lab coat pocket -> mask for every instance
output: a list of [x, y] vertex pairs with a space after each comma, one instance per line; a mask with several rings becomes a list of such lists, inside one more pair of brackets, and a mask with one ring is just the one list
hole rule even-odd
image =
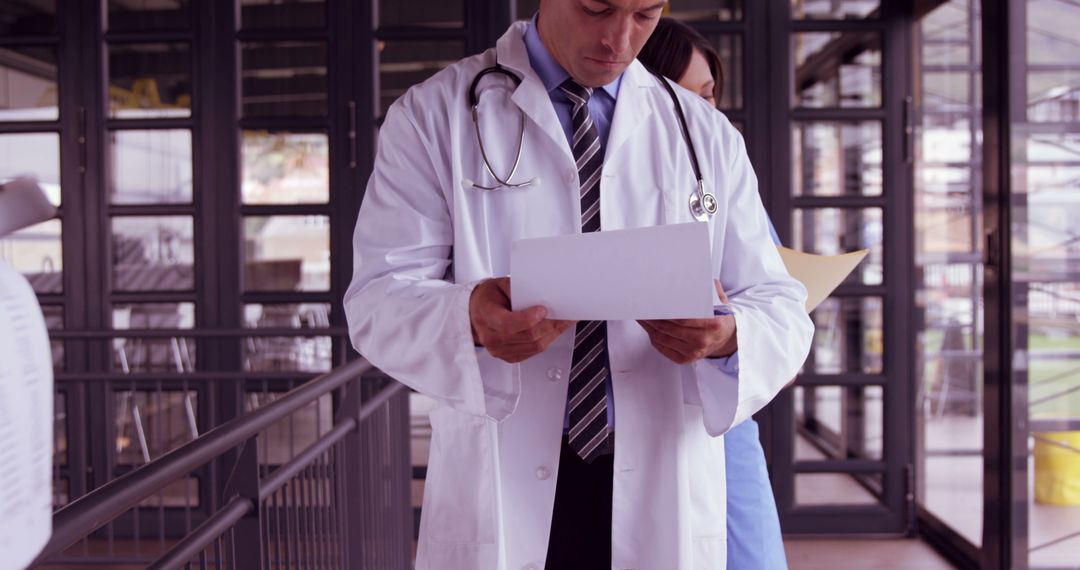
[[493, 544], [497, 537], [494, 456], [495, 424], [488, 419], [464, 414], [446, 407], [433, 410], [430, 415], [432, 434], [427, 481], [423, 512], [427, 538], [436, 543], [471, 544]]

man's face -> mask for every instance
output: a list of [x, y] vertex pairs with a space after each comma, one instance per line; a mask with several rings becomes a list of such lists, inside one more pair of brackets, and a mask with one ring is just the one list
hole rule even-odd
[[540, 37], [555, 59], [577, 82], [589, 87], [599, 87], [611, 83], [629, 66], [655, 28], [666, 0], [542, 0], [538, 20]]

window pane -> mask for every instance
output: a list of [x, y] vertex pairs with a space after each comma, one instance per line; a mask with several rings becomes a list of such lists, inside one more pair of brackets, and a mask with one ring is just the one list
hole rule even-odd
[[743, 14], [744, 0], [682, 0], [671, 3], [668, 15], [674, 18], [690, 22], [710, 22], [743, 20]]
[[1027, 407], [1027, 422], [1018, 422], [1030, 445], [1012, 450], [1013, 477], [1033, 482], [1027, 489], [1013, 488], [1012, 504], [1019, 505], [1013, 522], [1027, 523], [1028, 563], [1033, 568], [1068, 567], [1080, 559], [1080, 332], [1080, 228], [1077, 223], [1080, 211], [1080, 59], [1077, 55], [1077, 30], [1080, 26], [1080, 4], [1055, 0], [1025, 0], [1009, 4], [1021, 17], [1010, 21], [1013, 41], [1009, 48], [1015, 83], [1027, 86], [1025, 102], [1014, 89], [1014, 105], [1011, 110], [1011, 288], [1011, 314], [1001, 315], [1011, 323], [1012, 356], [1013, 407]]
[[117, 330], [136, 329], [192, 329], [195, 325], [195, 304], [188, 302], [180, 303], [154, 303], [120, 304], [113, 305], [112, 320], [112, 327]]
[[162, 217], [114, 217], [112, 221], [113, 289], [119, 291], [181, 291], [194, 289], [194, 273], [193, 222], [190, 217], [180, 216]]
[[59, 206], [61, 202], [60, 179], [60, 143], [58, 133], [30, 133], [26, 134], [0, 134], [0, 182], [24, 175], [36, 178], [39, 184], [52, 204]]
[[[56, 331], [64, 329], [64, 310], [63, 306], [55, 305], [45, 305], [41, 307], [48, 332]], [[65, 351], [65, 346], [63, 341], [59, 340], [50, 340], [51, 351], [52, 355], [54, 372], [63, 372], [65, 368], [65, 363], [64, 359]]]
[[883, 372], [883, 323], [882, 302], [880, 298], [828, 298], [811, 313], [816, 329], [810, 354], [803, 370], [819, 374], [863, 373], [868, 374], [879, 374]]
[[67, 396], [64, 392], [57, 391], [54, 395], [54, 410], [53, 433], [54, 444], [53, 453], [53, 466], [65, 466], [69, 463], [68, 454], [67, 419]]
[[0, 239], [0, 258], [25, 276], [37, 294], [52, 293], [60, 293], [62, 289], [62, 261], [61, 222], [57, 220], [50, 220], [15, 232]]
[[816, 440], [817, 445], [795, 445], [795, 460], [807, 460], [855, 457], [869, 459], [881, 459], [883, 436], [883, 390], [881, 386], [852, 387], [832, 386], [798, 386], [795, 391], [797, 424], [804, 430], [819, 436]]
[[880, 0], [791, 0], [792, 14], [792, 19], [852, 19], [875, 18], [879, 17]]
[[[198, 431], [197, 423], [199, 402], [198, 393], [193, 390], [139, 390], [132, 389], [113, 391], [114, 422], [116, 432], [115, 461], [117, 465], [140, 465], [157, 458], [197, 437]], [[183, 506], [182, 494], [178, 505]]]
[[[916, 198], [915, 233], [919, 259], [929, 263], [943, 262], [964, 255], [971, 257], [979, 248], [981, 194], [976, 185], [981, 176], [981, 148], [972, 142], [981, 139], [981, 119], [968, 110], [954, 108], [948, 103], [924, 97], [922, 128], [918, 130], [915, 170], [916, 176]], [[924, 92], [934, 88], [930, 83], [923, 83]]]
[[824, 255], [835, 255], [870, 248], [870, 253], [843, 282], [877, 285], [883, 283], [882, 212], [880, 208], [853, 209], [822, 208], [818, 209], [797, 209], [793, 214], [793, 248], [802, 251]]
[[795, 500], [798, 506], [843, 505], [878, 505], [880, 501], [853, 476], [841, 473], [797, 473], [795, 477]]
[[326, 9], [325, 0], [293, 0], [285, 2], [278, 0], [240, 0], [241, 10], [240, 15], [242, 28], [301, 28], [324, 27], [326, 23]]
[[[297, 371], [316, 372], [329, 371], [332, 367], [332, 343], [330, 337], [251, 337], [244, 342], [244, 366], [246, 371]], [[244, 323], [247, 328], [325, 328], [329, 326], [330, 305], [322, 303], [308, 304], [249, 304], [244, 306]]]
[[[58, 118], [57, 64], [56, 49], [51, 47], [0, 47], [0, 121], [54, 120]], [[0, 22], [4, 19], [0, 15]], [[0, 23], [0, 30], [4, 26]]]
[[56, 33], [56, 0], [39, 0], [34, 2], [6, 2], [0, 3], [0, 37], [39, 35], [46, 35]]
[[[394, 26], [419, 26], [443, 28], [462, 28], [464, 24], [463, 0], [414, 0], [410, 2], [402, 2], [398, 0], [379, 0], [378, 19], [379, 28]], [[527, 16], [519, 13], [519, 18], [527, 18], [534, 12], [530, 11]]]
[[263, 131], [244, 131], [242, 139], [242, 194], [244, 204], [274, 204], [327, 203], [329, 199], [329, 164], [327, 135], [314, 133], [275, 133]]
[[915, 58], [915, 199], [915, 295], [917, 415], [916, 423], [920, 472], [916, 474], [918, 503], [977, 546], [982, 542], [983, 488], [982, 358], [983, 354], [983, 255], [980, 223], [982, 196], [982, 116], [979, 3], [968, 0], [949, 0], [920, 19], [917, 33], [919, 58]]
[[189, 45], [181, 43], [152, 43], [154, 44], [114, 45], [109, 46], [109, 105], [110, 117], [119, 119], [138, 118], [187, 117], [191, 115], [191, 57]]
[[459, 41], [416, 41], [393, 40], [380, 42], [380, 62], [379, 66], [380, 80], [380, 112], [384, 114], [390, 105], [413, 85], [423, 81], [464, 56], [464, 44]]
[[792, 127], [793, 163], [793, 195], [837, 196], [842, 195], [880, 195], [882, 191], [883, 175], [882, 166], [882, 136], [881, 123], [874, 121], [859, 122], [795, 122]]
[[539, 7], [539, 0], [515, 0], [516, 19], [521, 20], [531, 19], [536, 13]]
[[325, 216], [252, 216], [244, 218], [244, 291], [326, 291], [329, 287], [329, 218]]
[[307, 42], [278, 42], [274, 43], [243, 43], [242, 48], [242, 110], [244, 116], [324, 116], [327, 112], [327, 52], [325, 43]]
[[[196, 347], [194, 339], [181, 337], [155, 338], [128, 337], [113, 339], [113, 369], [126, 373], [139, 372], [190, 372], [196, 369], [195, 353]], [[192, 329], [195, 324], [195, 303], [147, 303], [143, 304], [118, 304], [113, 306], [112, 317], [112, 328], [116, 330], [139, 329]]]
[[298, 304], [245, 304], [244, 309], [244, 328], [329, 328], [329, 317], [331, 310], [331, 305], [324, 303], [302, 303]]
[[141, 131], [126, 130], [110, 132], [111, 155], [110, 196], [113, 204], [161, 204], [190, 203], [192, 199], [192, 147], [191, 132], [187, 130], [151, 130]]
[[[283, 465], [307, 447], [313, 444], [323, 434], [328, 433], [333, 426], [333, 395], [327, 394], [297, 411], [286, 420], [277, 422], [258, 435], [257, 448], [260, 465]], [[250, 412], [274, 401], [283, 396], [284, 392], [270, 391], [264, 386], [262, 390], [248, 390], [245, 399], [245, 412]]]
[[1030, 122], [1071, 122], [1080, 121], [1080, 65], [1077, 54], [1076, 28], [1080, 21], [1080, 5], [1052, 0], [1026, 0], [1027, 29], [1016, 33], [1026, 33], [1026, 52], [1026, 61], [1021, 69], [1026, 73], [1027, 93], [1027, 117]]
[[715, 46], [720, 57], [723, 76], [721, 96], [719, 100], [719, 109], [739, 109], [743, 107], [744, 80], [743, 59], [743, 45], [741, 36], [732, 34], [711, 34], [706, 37]]
[[67, 477], [54, 478], [53, 483], [53, 504], [54, 510], [66, 505], [69, 501], [70, 482]]
[[793, 105], [800, 107], [880, 107], [882, 102], [881, 39], [876, 32], [812, 32], [792, 34], [793, 61], [795, 65], [793, 73]]
[[153, 0], [134, 3], [129, 0], [108, 0], [107, 29], [115, 31], [137, 31], [184, 28], [191, 26], [190, 17], [189, 0]]
[[[806, 421], [815, 423], [820, 428], [825, 428], [836, 434], [841, 434], [843, 418], [842, 414], [843, 400], [845, 391], [843, 387], [837, 386], [820, 386], [805, 388], [813, 401], [813, 406], [806, 413]], [[809, 411], [813, 410], [812, 415]]]

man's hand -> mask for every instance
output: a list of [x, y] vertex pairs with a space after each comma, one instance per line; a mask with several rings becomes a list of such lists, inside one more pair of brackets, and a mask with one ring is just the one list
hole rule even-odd
[[[707, 319], [653, 320], [638, 321], [648, 334], [653, 345], [660, 353], [677, 364], [687, 364], [706, 357], [722, 357], [729, 356], [737, 350], [736, 322], [732, 315], [723, 315]], [[715, 284], [720, 299], [727, 304], [728, 298], [717, 280]]]
[[510, 363], [517, 363], [543, 351], [560, 335], [573, 325], [575, 321], [559, 321], [546, 319], [547, 309], [538, 306], [515, 312], [510, 310], [510, 278], [504, 277], [485, 280], [475, 287], [471, 295], [469, 310], [474, 344], [485, 347], [490, 355]]

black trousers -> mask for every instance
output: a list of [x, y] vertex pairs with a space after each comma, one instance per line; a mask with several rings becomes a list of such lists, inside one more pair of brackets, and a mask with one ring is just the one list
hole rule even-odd
[[553, 515], [546, 566], [546, 570], [574, 570], [611, 569], [611, 523], [613, 476], [613, 454], [600, 455], [590, 464], [581, 459], [569, 445], [564, 435], [561, 450]]

